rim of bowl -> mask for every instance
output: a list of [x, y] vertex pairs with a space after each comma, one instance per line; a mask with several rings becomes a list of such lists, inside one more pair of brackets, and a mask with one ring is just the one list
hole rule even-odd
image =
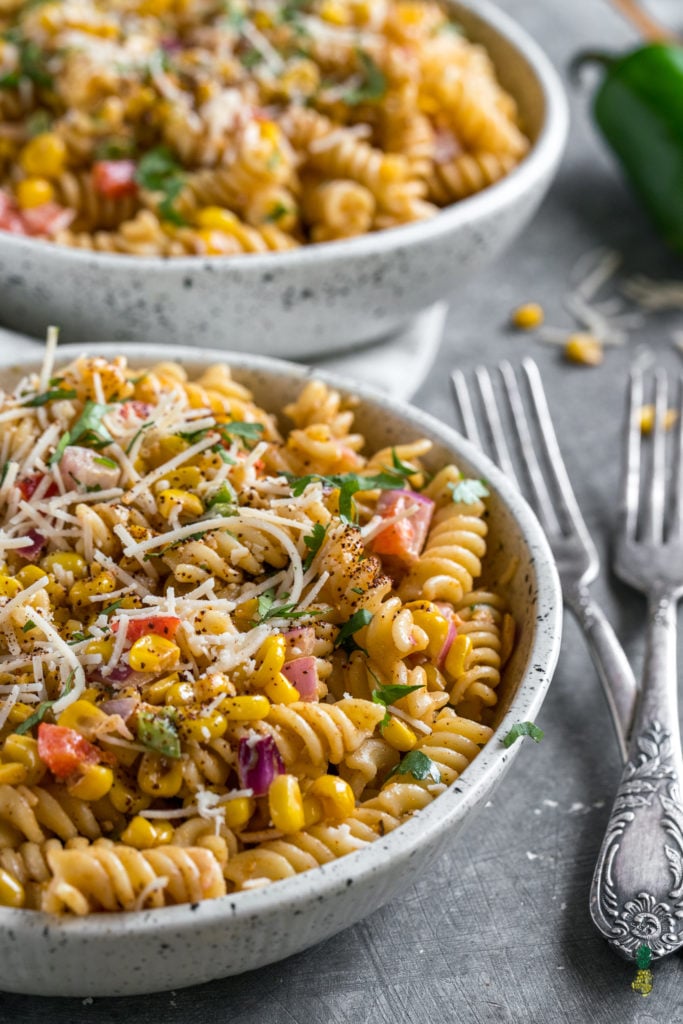
[[292, 263], [305, 264], [322, 259], [331, 262], [367, 255], [380, 254], [392, 249], [417, 243], [428, 238], [437, 238], [483, 215], [493, 215], [522, 196], [559, 161], [566, 142], [569, 122], [568, 102], [560, 79], [551, 62], [539, 45], [514, 19], [488, 0], [447, 0], [448, 4], [465, 8], [481, 21], [489, 24], [514, 47], [531, 68], [541, 89], [545, 107], [542, 127], [528, 155], [502, 179], [479, 192], [442, 209], [432, 218], [348, 239], [314, 244], [290, 251], [244, 254], [207, 260], [200, 255], [167, 258], [158, 256], [140, 256], [82, 250], [3, 232], [0, 241], [19, 252], [39, 252], [47, 258], [74, 262], [76, 268], [86, 260], [111, 270], [124, 267], [156, 274], [173, 269], [185, 273], [192, 269], [219, 268], [242, 272], [252, 270], [257, 273], [285, 267]]
[[[95, 913], [81, 918], [55, 917], [40, 911], [0, 908], [0, 924], [21, 931], [58, 926], [66, 938], [93, 939], [105, 933], [109, 936], [156, 935], [171, 928], [176, 934], [229, 919], [246, 922], [283, 904], [294, 905], [336, 894], [352, 882], [364, 879], [413, 854], [427, 836], [436, 838], [467, 812], [489, 791], [508, 763], [519, 754], [520, 742], [506, 749], [499, 742], [515, 722], [536, 716], [547, 693], [559, 656], [562, 622], [562, 598], [558, 574], [546, 537], [532, 509], [496, 465], [456, 431], [419, 408], [334, 373], [272, 357], [229, 352], [203, 347], [178, 346], [173, 352], [174, 360], [199, 363], [226, 362], [231, 368], [265, 372], [305, 380], [312, 377], [359, 398], [435, 435], [445, 445], [478, 468], [513, 516], [530, 551], [537, 575], [536, 632], [525, 670], [510, 706], [488, 743], [458, 779], [424, 809], [378, 841], [324, 865], [258, 889], [234, 893], [195, 904], [182, 904], [135, 912]], [[96, 354], [111, 357], [123, 354], [130, 360], [144, 362], [169, 356], [163, 344], [97, 343]], [[58, 348], [59, 363], [87, 353], [88, 347], [77, 343]], [[0, 369], [0, 374], [16, 368], [37, 369], [42, 361], [32, 356]]]

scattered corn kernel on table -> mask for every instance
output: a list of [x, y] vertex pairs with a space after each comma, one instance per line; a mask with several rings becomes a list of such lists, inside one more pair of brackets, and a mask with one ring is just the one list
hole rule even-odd
[[[131, 1024], [190, 1024], [229, 1020], [233, 1024], [331, 1024], [375, 1022], [490, 1024], [503, 1022], [589, 1024], [683, 1024], [683, 992], [680, 957], [656, 965], [653, 991], [647, 999], [631, 988], [634, 968], [616, 959], [593, 929], [587, 908], [590, 879], [620, 769], [618, 753], [594, 669], [577, 628], [567, 620], [560, 665], [539, 722], [547, 734], [539, 746], [527, 740], [513, 769], [481, 814], [449, 852], [398, 899], [362, 923], [318, 947], [254, 973], [197, 988], [141, 998], [65, 1001], [0, 995], [0, 1022], [127, 1022]], [[572, 325], [562, 305], [576, 260], [600, 246], [616, 249], [625, 255], [622, 268], [607, 288], [607, 296], [617, 294], [620, 283], [638, 272], [660, 280], [681, 276], [681, 265], [663, 249], [617, 174], [587, 118], [587, 85], [583, 91], [572, 88], [573, 132], [561, 174], [540, 215], [514, 250], [472, 283], [454, 303], [440, 355], [415, 400], [446, 421], [454, 422], [446, 381], [451, 368], [531, 353], [541, 366], [568, 467], [586, 517], [606, 562], [617, 487], [618, 439], [627, 367], [639, 345], [646, 342], [671, 370], [683, 366], [671, 340], [681, 325], [682, 313], [648, 315], [642, 328], [632, 328], [626, 345], [609, 350], [599, 368], [566, 364], [559, 349], [507, 328], [510, 311], [524, 301], [540, 301], [551, 324]], [[565, 67], [575, 51], [600, 45], [617, 50], [635, 42], [626, 25], [599, 0], [577, 0], [571, 5], [510, 0], [504, 5], [542, 42], [558, 66]], [[643, 602], [607, 576], [596, 585], [595, 594], [604, 603], [635, 665], [641, 666]], [[679, 2], [660, 0], [660, 13], [675, 25]]]

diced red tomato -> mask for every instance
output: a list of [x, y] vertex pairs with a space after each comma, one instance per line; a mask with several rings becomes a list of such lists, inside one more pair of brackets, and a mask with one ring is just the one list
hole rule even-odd
[[64, 779], [101, 760], [99, 750], [75, 730], [70, 728], [58, 726], [43, 722], [38, 727], [38, 752], [41, 759], [58, 779]]
[[75, 216], [75, 211], [66, 208], [54, 202], [49, 202], [24, 210], [21, 215], [26, 233], [35, 236], [50, 236], [67, 227]]
[[16, 205], [12, 196], [7, 192], [0, 190], [0, 229], [22, 235], [26, 233], [21, 215]]
[[137, 194], [137, 184], [135, 178], [136, 166], [133, 160], [120, 159], [122, 160], [106, 160], [96, 161], [93, 166], [93, 186], [96, 191], [106, 197], [116, 199]]
[[[16, 485], [20, 491], [24, 500], [29, 501], [46, 475], [42, 473], [35, 473], [24, 478], [18, 481]], [[44, 496], [48, 498], [54, 496], [58, 493], [58, 488], [53, 480], [49, 485]]]
[[388, 520], [400, 514], [414, 504], [418, 509], [411, 515], [398, 520], [376, 534], [369, 544], [370, 549], [381, 558], [387, 569], [391, 574], [407, 569], [419, 556], [426, 540], [435, 504], [423, 496], [410, 491], [393, 490], [382, 492], [377, 505], [377, 511], [383, 518]]
[[[127, 640], [134, 642], [144, 635], [153, 634], [173, 640], [181, 621], [177, 616], [154, 616], [129, 620], [126, 635]], [[112, 623], [112, 630], [117, 633], [119, 626], [119, 620], [115, 619]]]

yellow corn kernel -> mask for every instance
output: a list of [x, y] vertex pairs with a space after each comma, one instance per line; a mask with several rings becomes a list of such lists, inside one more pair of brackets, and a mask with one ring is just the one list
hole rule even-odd
[[164, 671], [175, 668], [180, 659], [180, 649], [177, 644], [167, 638], [153, 634], [146, 634], [138, 639], [132, 646], [128, 655], [129, 666], [135, 671], [148, 672]]
[[25, 902], [25, 892], [23, 886], [14, 875], [0, 867], [0, 905], [7, 907], [18, 908], [23, 907]]
[[190, 705], [195, 702], [195, 695], [193, 686], [189, 683], [179, 681], [172, 684], [165, 690], [164, 701], [166, 705], [178, 707]]
[[[247, 601], [238, 606], [234, 612], [232, 617], [235, 624], [242, 632], [251, 628], [251, 622], [257, 617], [258, 611], [258, 600], [255, 598]], [[282, 664], [284, 664], [284, 651], [283, 658]]]
[[71, 795], [86, 801], [96, 801], [105, 796], [112, 788], [114, 777], [112, 769], [103, 765], [89, 765], [79, 780], [66, 788]]
[[142, 0], [138, 8], [139, 13], [144, 16], [160, 17], [171, 11], [174, 5], [174, 0]]
[[98, 638], [89, 642], [85, 650], [87, 655], [99, 655], [103, 663], [108, 662], [112, 655], [114, 647], [114, 641], [110, 638]]
[[261, 138], [276, 145], [281, 141], [281, 131], [277, 123], [273, 121], [264, 121], [260, 123], [260, 132]]
[[439, 101], [433, 96], [427, 93], [420, 92], [418, 99], [418, 107], [421, 112], [430, 115], [435, 114], [439, 111], [440, 107]]
[[178, 733], [183, 739], [207, 743], [222, 736], [227, 728], [227, 721], [225, 716], [217, 710], [206, 714], [200, 714], [194, 717], [186, 713], [179, 717]]
[[154, 90], [147, 86], [142, 86], [134, 91], [128, 98], [125, 105], [125, 112], [127, 116], [132, 119], [138, 118], [151, 108], [155, 103], [157, 98]]
[[[140, 792], [138, 787], [133, 787], [128, 784], [124, 777], [115, 776], [113, 784], [108, 797], [115, 809], [121, 813], [128, 815], [134, 815], [147, 808], [151, 802], [151, 797], [145, 792]], [[143, 755], [143, 759], [148, 755]]]
[[28, 772], [25, 765], [17, 762], [10, 762], [12, 763], [0, 764], [0, 785], [5, 785], [14, 786], [23, 784], [27, 782]]
[[326, 818], [341, 820], [352, 815], [355, 809], [355, 797], [349, 783], [339, 777], [326, 774], [315, 779], [309, 791], [310, 795], [317, 798], [321, 801]]
[[251, 695], [228, 697], [220, 703], [220, 710], [228, 721], [244, 721], [265, 719], [268, 715], [271, 707], [270, 702], [267, 697], [260, 695]]
[[324, 811], [322, 802], [316, 797], [307, 794], [303, 799], [304, 819], [304, 827], [308, 828], [313, 825], [318, 823], [324, 818]]
[[186, 439], [176, 436], [170, 436], [162, 439], [155, 445], [153, 453], [147, 456], [148, 469], [158, 468], [170, 459], [184, 451], [189, 447], [189, 443]]
[[319, 13], [321, 18], [331, 24], [339, 26], [345, 26], [350, 22], [351, 13], [345, 5], [336, 0], [323, 0]]
[[211, 609], [202, 610], [196, 614], [194, 622], [195, 631], [201, 635], [220, 635], [229, 632], [231, 626], [230, 617], [225, 613]]
[[183, 514], [195, 519], [204, 513], [204, 507], [200, 498], [196, 495], [181, 489], [170, 488], [161, 492], [158, 496], [158, 509], [161, 515], [168, 519], [176, 509]]
[[3, 758], [10, 762], [18, 763], [24, 766], [26, 770], [26, 785], [37, 785], [46, 773], [46, 766], [39, 757], [37, 741], [29, 736], [12, 733], [5, 740], [2, 747]]
[[173, 685], [179, 682], [179, 677], [177, 673], [172, 673], [167, 676], [148, 685], [144, 691], [144, 699], [146, 702], [157, 706], [165, 703], [166, 694]]
[[11, 709], [8, 716], [8, 721], [14, 725], [20, 724], [32, 715], [35, 711], [35, 706], [33, 706], [17, 702]]
[[449, 633], [450, 624], [447, 618], [441, 613], [437, 607], [430, 602], [423, 601], [409, 602], [406, 607], [410, 610], [415, 624], [427, 634], [429, 641], [426, 652], [431, 658], [436, 659], [440, 656]]
[[40, 563], [41, 567], [48, 572], [54, 572], [57, 566], [65, 572], [71, 573], [75, 579], [81, 579], [88, 575], [88, 566], [86, 560], [79, 554], [75, 552], [54, 552], [43, 557]]
[[302, 795], [297, 778], [290, 774], [283, 774], [276, 777], [271, 784], [268, 793], [268, 800], [270, 816], [274, 827], [286, 834], [294, 833], [303, 829], [305, 820]]
[[64, 170], [67, 153], [65, 144], [59, 136], [52, 132], [44, 132], [33, 137], [21, 150], [19, 156], [19, 163], [27, 175], [54, 178], [58, 177]]
[[382, 735], [392, 748], [401, 752], [406, 752], [413, 749], [417, 741], [416, 734], [403, 722], [392, 715], [387, 725], [381, 728]]
[[513, 312], [511, 316], [511, 322], [514, 327], [520, 330], [528, 331], [533, 330], [539, 327], [543, 324], [545, 315], [542, 306], [537, 303], [530, 302], [519, 306]]
[[[640, 409], [639, 416], [641, 433], [648, 436], [654, 430], [655, 414], [655, 409], [654, 405], [645, 405]], [[669, 431], [675, 424], [678, 418], [678, 414], [676, 410], [672, 408], [665, 412], [662, 424], [665, 431]]]
[[196, 488], [202, 481], [202, 476], [199, 469], [195, 466], [181, 466], [163, 477], [168, 481], [171, 488]]
[[198, 227], [211, 231], [223, 231], [231, 234], [235, 226], [239, 222], [237, 216], [229, 210], [218, 206], [208, 206], [199, 210], [196, 216], [196, 222]]
[[38, 580], [46, 577], [46, 572], [42, 569], [35, 565], [29, 564], [21, 568], [16, 575], [16, 580], [20, 583], [22, 588], [27, 588]]
[[74, 729], [87, 738], [91, 738], [98, 724], [106, 722], [109, 716], [96, 705], [87, 700], [79, 699], [67, 707], [58, 717], [57, 724], [63, 727]]
[[290, 704], [299, 700], [300, 696], [299, 692], [283, 674], [279, 672], [278, 676], [270, 680], [265, 687], [265, 692], [270, 701], [275, 704]]
[[465, 634], [461, 634], [455, 638], [450, 648], [446, 658], [444, 667], [446, 671], [452, 678], [456, 679], [465, 671], [466, 663], [472, 649], [472, 641], [469, 635]]
[[183, 783], [183, 766], [181, 760], [164, 758], [160, 755], [148, 751], [141, 758], [137, 776], [138, 784], [143, 793], [148, 794], [153, 797], [166, 798], [176, 796], [180, 790]]
[[237, 829], [242, 828], [248, 824], [255, 810], [255, 802], [253, 798], [249, 797], [238, 797], [223, 804], [225, 811], [225, 822], [227, 826], [232, 829]]
[[112, 573], [106, 571], [99, 574], [95, 579], [87, 580], [78, 580], [69, 588], [68, 595], [72, 608], [91, 609], [93, 604], [92, 598], [114, 592], [117, 586], [116, 580]]
[[266, 684], [276, 681], [279, 677], [286, 658], [286, 642], [283, 634], [277, 634], [266, 638], [259, 651], [260, 663], [252, 678], [254, 684], [259, 688], [265, 688]]
[[253, 23], [260, 31], [266, 30], [273, 26], [273, 21], [270, 15], [265, 11], [257, 10], [253, 15]]
[[565, 358], [569, 361], [581, 365], [596, 366], [602, 363], [604, 356], [603, 344], [595, 337], [589, 333], [579, 332], [568, 337], [564, 347]]
[[19, 207], [23, 209], [29, 209], [51, 201], [54, 197], [54, 190], [52, 185], [46, 178], [38, 177], [31, 177], [19, 181], [16, 187], [16, 197]]
[[201, 704], [212, 701], [221, 696], [226, 697], [234, 695], [235, 691], [234, 685], [228, 677], [222, 673], [214, 673], [196, 679], [193, 685], [194, 696], [196, 701]]
[[19, 593], [20, 593], [22, 588], [20, 584], [15, 578], [2, 574], [0, 576], [0, 597], [13, 598]]
[[168, 821], [162, 820], [156, 820], [152, 822], [140, 816], [135, 816], [121, 835], [121, 842], [140, 850], [147, 849], [170, 843], [173, 839], [174, 829]]

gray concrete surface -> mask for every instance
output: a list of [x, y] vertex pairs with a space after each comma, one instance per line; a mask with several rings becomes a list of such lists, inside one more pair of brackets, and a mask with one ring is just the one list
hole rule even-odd
[[[630, 990], [633, 970], [613, 956], [592, 928], [586, 903], [591, 874], [619, 771], [617, 751], [595, 674], [578, 630], [567, 620], [560, 666], [539, 721], [547, 736], [538, 747], [528, 742], [502, 787], [445, 858], [420, 875], [403, 896], [356, 927], [295, 958], [245, 976], [184, 991], [134, 999], [82, 1001], [0, 996], [1, 1022], [168, 1024], [353, 1024], [407, 1022], [414, 1024], [552, 1024], [683, 1024], [683, 973], [677, 956], [656, 966], [654, 992], [646, 999]], [[682, 315], [652, 315], [626, 348], [611, 352], [601, 369], [567, 367], [555, 350], [506, 331], [509, 309], [530, 297], [543, 303], [552, 322], [562, 322], [561, 299], [576, 259], [597, 246], [612, 246], [625, 254], [624, 274], [639, 271], [659, 278], [681, 276], [681, 263], [664, 250], [621, 182], [589, 122], [586, 94], [572, 89], [573, 129], [565, 162], [555, 187], [534, 224], [508, 255], [454, 299], [443, 349], [416, 402], [447, 421], [454, 421], [446, 381], [448, 369], [532, 353], [541, 365], [566, 458], [580, 501], [605, 559], [616, 494], [617, 444], [627, 366], [638, 345], [646, 342], [670, 368], [683, 366], [670, 344], [671, 331], [683, 327]], [[540, 39], [560, 69], [581, 46], [624, 47], [634, 36], [602, 0], [508, 0], [503, 5]], [[642, 601], [606, 575], [596, 587], [637, 667], [642, 654]], [[680, 0], [658, 4], [661, 12], [683, 23]]]

